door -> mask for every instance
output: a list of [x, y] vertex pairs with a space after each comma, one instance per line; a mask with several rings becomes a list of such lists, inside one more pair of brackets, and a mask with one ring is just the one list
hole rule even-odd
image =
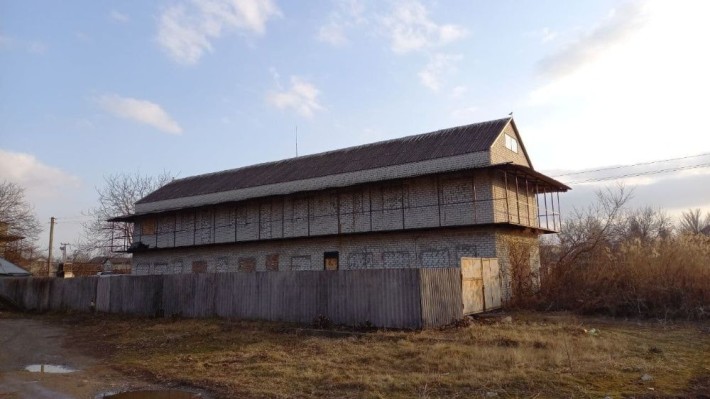
[[461, 273], [462, 293], [463, 315], [479, 313], [499, 308], [501, 307], [501, 289], [499, 264], [497, 258], [461, 258]]

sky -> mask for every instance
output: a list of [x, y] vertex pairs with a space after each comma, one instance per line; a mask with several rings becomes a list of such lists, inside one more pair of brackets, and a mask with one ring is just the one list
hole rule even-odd
[[[621, 181], [636, 188], [632, 205], [664, 208], [674, 215], [687, 208], [710, 209], [710, 132], [704, 119], [710, 90], [709, 1], [547, 1], [543, 0], [493, 1], [336, 0], [304, 3], [280, 0], [36, 1], [0, 0], [0, 179], [22, 184], [45, 229], [40, 240], [45, 243], [51, 215], [56, 217], [55, 242], [77, 242], [86, 210], [96, 205], [97, 191], [106, 175], [137, 172], [153, 176], [165, 171], [183, 177], [394, 138], [513, 115], [535, 169], [572, 184], [573, 190], [562, 197], [563, 212], [590, 202], [596, 189]], [[588, 181], [637, 173], [619, 180]], [[640, 164], [631, 168], [597, 169]]]

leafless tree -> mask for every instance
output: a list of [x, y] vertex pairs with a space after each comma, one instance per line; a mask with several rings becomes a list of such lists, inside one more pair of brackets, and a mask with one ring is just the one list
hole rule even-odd
[[632, 196], [632, 192], [622, 185], [596, 192], [597, 201], [587, 209], [581, 210], [575, 209], [571, 216], [565, 221], [559, 234], [560, 252], [555, 263], [559, 266], [572, 264], [581, 256], [594, 250], [604, 243], [611, 243], [621, 220], [623, 216], [623, 209]]
[[133, 233], [133, 224], [126, 222], [107, 222], [107, 220], [117, 216], [134, 214], [136, 201], [142, 198], [173, 180], [174, 176], [169, 172], [164, 172], [157, 176], [151, 176], [143, 175], [137, 172], [132, 174], [113, 174], [104, 177], [104, 186], [96, 188], [98, 196], [98, 206], [85, 213], [92, 219], [83, 225], [84, 235], [83, 241], [80, 246], [81, 251], [104, 255], [108, 255], [112, 251], [113, 239], [122, 238], [129, 247], [132, 243]]
[[40, 224], [34, 212], [33, 207], [29, 204], [24, 195], [24, 189], [18, 184], [6, 181], [0, 182], [0, 222], [6, 223], [8, 235], [24, 237], [27, 241], [32, 242], [36, 241], [42, 229]]
[[631, 239], [637, 239], [645, 243], [657, 239], [669, 238], [672, 234], [673, 230], [673, 221], [666, 213], [659, 209], [655, 209], [651, 207], [645, 207], [632, 210], [626, 213], [625, 217], [620, 221], [616, 239], [620, 241]]
[[682, 212], [681, 216], [679, 229], [681, 233], [692, 234], [697, 234], [701, 233], [704, 229], [710, 226], [710, 212], [706, 213], [704, 219], [700, 208], [695, 209], [690, 209], [686, 211]]

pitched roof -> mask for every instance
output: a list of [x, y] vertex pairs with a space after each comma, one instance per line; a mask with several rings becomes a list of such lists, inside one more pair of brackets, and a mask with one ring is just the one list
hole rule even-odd
[[240, 189], [360, 171], [460, 155], [474, 152], [487, 151], [504, 128], [510, 122], [511, 117], [441, 130], [438, 131], [337, 150], [218, 172], [178, 179], [151, 193], [137, 202], [139, 204]]
[[24, 269], [10, 262], [3, 258], [0, 258], [0, 276], [19, 276], [17, 277], [30, 276], [31, 273]]

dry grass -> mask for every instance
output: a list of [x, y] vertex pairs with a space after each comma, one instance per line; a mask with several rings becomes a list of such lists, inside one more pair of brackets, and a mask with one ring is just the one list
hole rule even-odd
[[[710, 319], [710, 244], [710, 237], [699, 235], [681, 235], [662, 239], [648, 240], [630, 239], [612, 244], [600, 245], [571, 263], [548, 262], [542, 277], [542, 287], [539, 295], [542, 306], [588, 313], [622, 316], [685, 319]], [[543, 254], [543, 259], [550, 257]]]
[[[710, 324], [659, 324], [615, 321], [608, 319], [578, 318], [570, 315], [514, 314], [514, 323], [476, 321], [465, 327], [418, 332], [384, 331], [363, 334], [346, 332], [315, 332], [284, 324], [214, 320], [154, 320], [107, 317], [86, 318], [69, 322], [74, 340], [88, 350], [109, 355], [118, 369], [160, 381], [187, 384], [207, 389], [221, 397], [258, 398], [459, 398], [482, 397], [494, 392], [500, 397], [619, 397], [632, 395], [638, 397], [702, 397], [710, 394]], [[651, 382], [641, 382], [640, 377], [647, 373], [654, 377]], [[591, 328], [600, 329], [597, 336], [584, 331]]]

